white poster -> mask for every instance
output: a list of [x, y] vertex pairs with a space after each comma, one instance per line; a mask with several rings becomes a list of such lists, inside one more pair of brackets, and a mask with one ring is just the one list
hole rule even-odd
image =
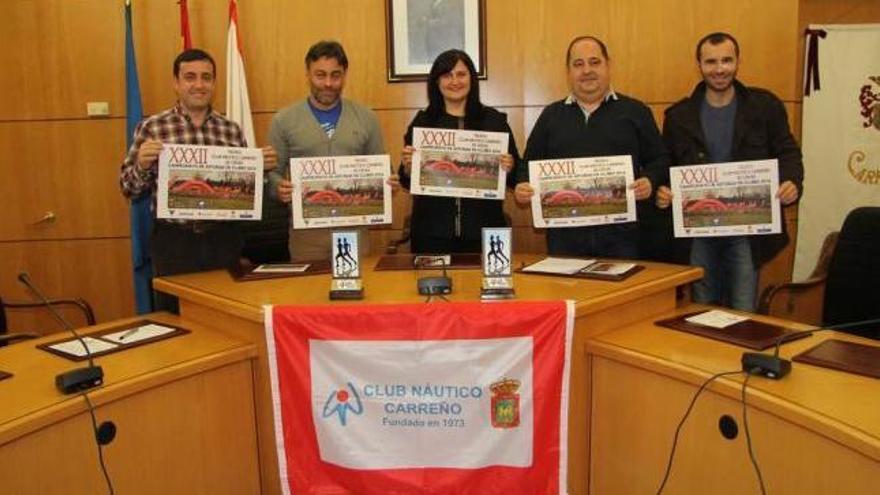
[[761, 235], [781, 233], [780, 201], [776, 197], [778, 190], [778, 160], [767, 160], [705, 164], [670, 168], [670, 178], [673, 195], [673, 220], [675, 237], [704, 237], [738, 235]]
[[263, 178], [263, 157], [261, 149], [175, 144], [164, 144], [159, 157], [157, 187], [157, 218], [199, 220], [260, 220], [262, 212]]
[[795, 281], [807, 278], [815, 265], [823, 240], [828, 233], [839, 230], [847, 213], [858, 206], [880, 205], [880, 24], [858, 25], [814, 25], [809, 28], [825, 30], [828, 36], [818, 40], [818, 53], [820, 89], [812, 89], [810, 95], [803, 97], [802, 137], [805, 173], [804, 190], [798, 213], [798, 234], [794, 273]]
[[535, 228], [587, 226], [631, 222], [636, 221], [635, 193], [631, 186], [634, 180], [630, 155], [529, 161], [529, 172], [530, 182], [535, 192], [532, 198], [532, 210]]
[[509, 134], [498, 132], [421, 128], [415, 127], [413, 131], [413, 146], [415, 150], [412, 157], [411, 194], [486, 199], [504, 200], [505, 195], [506, 172], [500, 167], [501, 156], [508, 153]]
[[293, 186], [292, 213], [294, 229], [321, 228], [364, 225], [387, 224], [392, 222], [391, 186], [387, 183], [390, 173], [390, 160], [388, 155], [363, 155], [353, 156], [291, 158], [290, 163]]

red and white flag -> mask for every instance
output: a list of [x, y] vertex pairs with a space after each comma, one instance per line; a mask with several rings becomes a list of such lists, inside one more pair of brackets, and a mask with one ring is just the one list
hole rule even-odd
[[180, 26], [183, 50], [187, 50], [192, 48], [192, 41], [190, 29], [188, 9], [188, 0], [179, 0], [180, 16]]
[[300, 307], [266, 307], [266, 336], [274, 407], [277, 446], [283, 493], [357, 493], [362, 495], [400, 493], [558, 494], [566, 492], [568, 402], [568, 380], [574, 309], [571, 302], [515, 302], [486, 304], [474, 303]]
[[256, 146], [252, 117], [240, 40], [238, 33], [238, 23], [237, 4], [236, 0], [229, 0], [229, 23], [227, 41], [226, 117], [240, 125], [248, 146]]

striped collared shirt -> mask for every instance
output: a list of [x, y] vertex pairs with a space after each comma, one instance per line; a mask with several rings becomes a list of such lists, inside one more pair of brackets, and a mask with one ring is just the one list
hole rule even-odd
[[[572, 105], [577, 104], [583, 113], [584, 114], [585, 122], [586, 124], [588, 122], [591, 114], [591, 112], [586, 109], [585, 106], [580, 103], [575, 95], [572, 92], [565, 100], [565, 105]], [[618, 98], [616, 94], [613, 89], [609, 89], [602, 101], [602, 104], [611, 100], [617, 100]]]
[[120, 185], [123, 194], [127, 199], [155, 192], [158, 172], [158, 164], [153, 165], [150, 169], [144, 170], [137, 165], [137, 156], [141, 145], [148, 139], [156, 139], [166, 143], [237, 147], [245, 147], [247, 143], [238, 124], [227, 119], [211, 109], [200, 127], [196, 127], [179, 105], [142, 120], [135, 129], [133, 142], [121, 166]]

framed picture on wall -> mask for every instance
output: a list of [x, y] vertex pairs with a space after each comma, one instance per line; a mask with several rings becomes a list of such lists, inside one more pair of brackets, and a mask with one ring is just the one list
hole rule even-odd
[[481, 79], [486, 78], [485, 5], [485, 0], [386, 0], [386, 13], [388, 76], [390, 82], [426, 80], [433, 62], [437, 55], [449, 49], [461, 49], [468, 53], [473, 60]]

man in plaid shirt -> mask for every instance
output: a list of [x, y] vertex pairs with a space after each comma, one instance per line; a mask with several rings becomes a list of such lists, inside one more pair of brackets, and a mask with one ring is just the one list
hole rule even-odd
[[[214, 111], [211, 106], [215, 84], [216, 69], [214, 61], [208, 53], [198, 49], [189, 49], [181, 53], [175, 60], [173, 66], [173, 87], [178, 99], [174, 107], [144, 119], [135, 129], [133, 142], [121, 166], [120, 183], [123, 195], [127, 198], [135, 198], [145, 194], [152, 194], [154, 216], [158, 169], [158, 159], [164, 143], [243, 147], [248, 146], [239, 126]], [[161, 276], [223, 268], [237, 262], [243, 245], [243, 235], [237, 223], [229, 221], [185, 221], [156, 219], [149, 243], [154, 275]], [[155, 293], [155, 309], [177, 312], [177, 299], [171, 296]], [[266, 171], [278, 165], [273, 147], [264, 147], [263, 152]]]

